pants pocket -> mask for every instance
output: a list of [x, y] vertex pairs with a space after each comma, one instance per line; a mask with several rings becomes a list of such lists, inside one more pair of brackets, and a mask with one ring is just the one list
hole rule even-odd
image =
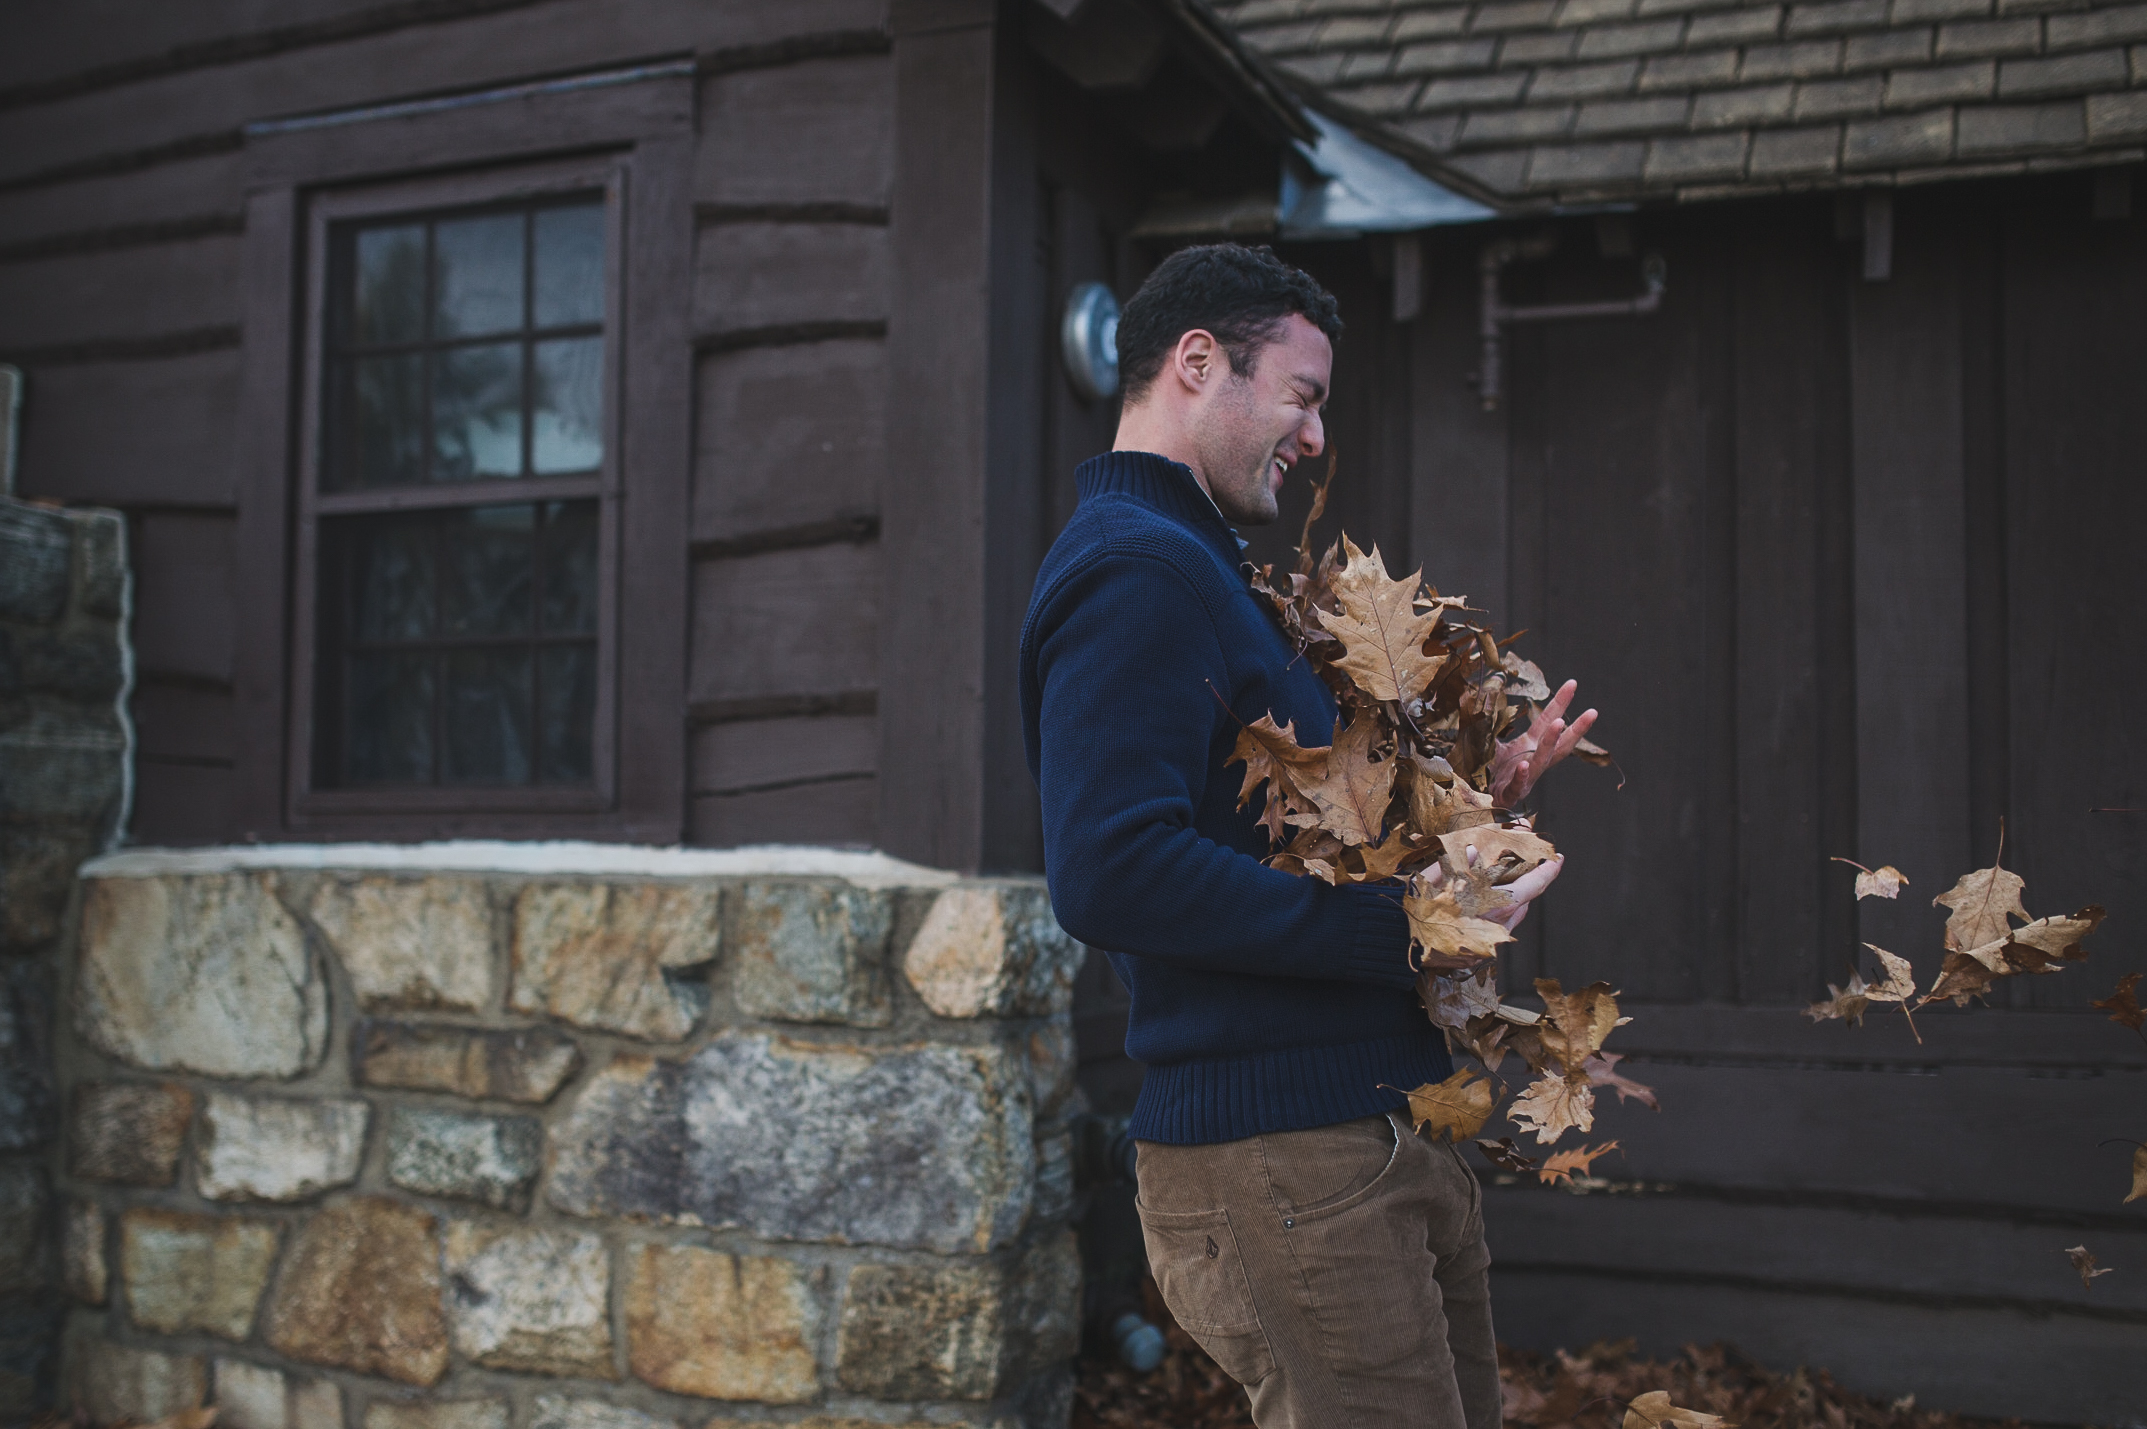
[[1274, 1358], [1257, 1311], [1248, 1276], [1227, 1210], [1164, 1213], [1139, 1207], [1149, 1265], [1167, 1306], [1180, 1326], [1237, 1382], [1250, 1386], [1274, 1372]]

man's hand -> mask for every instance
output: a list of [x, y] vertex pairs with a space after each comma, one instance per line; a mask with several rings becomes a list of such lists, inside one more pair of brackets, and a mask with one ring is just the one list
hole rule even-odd
[[1527, 730], [1515, 738], [1498, 744], [1492, 760], [1489, 791], [1496, 804], [1511, 809], [1526, 797], [1545, 772], [1572, 753], [1598, 718], [1597, 710], [1590, 708], [1568, 725], [1563, 718], [1577, 689], [1577, 681], [1568, 680], [1533, 718]]
[[[1556, 855], [1500, 889], [1511, 901], [1507, 907], [1480, 915], [1512, 932], [1525, 917], [1530, 904], [1554, 882], [1562, 871], [1564, 855]], [[1444, 864], [1433, 864], [1424, 877], [1425, 883], [1434, 888], [1445, 881]], [[1476, 847], [1469, 845], [1466, 854], [1468, 866], [1474, 868], [1480, 861]], [[1528, 827], [1528, 820], [1517, 820], [1516, 827]]]

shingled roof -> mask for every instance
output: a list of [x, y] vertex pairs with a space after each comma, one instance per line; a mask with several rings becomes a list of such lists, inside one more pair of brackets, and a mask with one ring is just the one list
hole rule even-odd
[[1572, 203], [1713, 196], [1884, 183], [2141, 161], [2147, 148], [2147, 5], [2041, 0], [1828, 0], [1785, 4], [1735, 0], [1213, 0], [1246, 43], [1329, 108], [1360, 119], [1384, 141], [1500, 201]]

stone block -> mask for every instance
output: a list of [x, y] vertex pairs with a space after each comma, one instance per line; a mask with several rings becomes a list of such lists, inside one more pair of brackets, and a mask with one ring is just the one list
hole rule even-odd
[[1630, 59], [1539, 71], [1529, 89], [1530, 103], [1541, 103], [1552, 100], [1575, 100], [1628, 93], [1632, 88], [1638, 76], [1639, 61]]
[[334, 1382], [317, 1379], [298, 1379], [275, 1370], [238, 1360], [218, 1359], [215, 1363], [215, 1403], [218, 1410], [217, 1429], [343, 1429], [342, 1392]]
[[328, 1205], [297, 1230], [269, 1300], [265, 1334], [267, 1345], [287, 1357], [428, 1386], [440, 1380], [448, 1364], [448, 1339], [441, 1294], [440, 1248], [433, 1217], [415, 1208], [381, 1198], [359, 1197]]
[[1665, 129], [1681, 131], [1685, 128], [1688, 102], [1683, 94], [1643, 98], [1600, 101], [1581, 106], [1573, 131], [1577, 136], [1594, 137], [1626, 133], [1641, 133]]
[[729, 957], [735, 968], [733, 988], [740, 1010], [749, 1016], [789, 1021], [884, 1026], [893, 1019], [885, 952], [892, 925], [892, 901], [889, 892], [829, 882], [751, 884], [732, 895]]
[[358, 1024], [352, 1036], [355, 1080], [374, 1086], [445, 1092], [475, 1100], [497, 1100], [536, 1104], [546, 1103], [583, 1064], [579, 1047], [570, 1036], [548, 1028], [493, 1031], [399, 1022], [365, 1021]]
[[819, 1338], [820, 1314], [811, 1270], [782, 1258], [735, 1255], [699, 1247], [643, 1244], [630, 1251], [625, 1307], [630, 1363], [635, 1376], [663, 1390], [713, 1399], [802, 1404], [817, 1397], [820, 1389], [813, 1346]]
[[74, 1088], [69, 1144], [71, 1174], [81, 1178], [148, 1187], [173, 1185], [195, 1103], [192, 1091], [177, 1083], [89, 1082]]
[[86, 827], [66, 827], [43, 822], [35, 829], [16, 826], [0, 828], [0, 952], [28, 953], [57, 938], [79, 864], [93, 853], [101, 840], [98, 832]]
[[1064, 1012], [1071, 1007], [1073, 981], [1085, 951], [1059, 927], [1050, 907], [1047, 889], [1038, 883], [971, 883], [940, 891], [905, 952], [902, 972], [921, 998], [937, 1015], [953, 1018], [1032, 1016]]
[[1953, 140], [1954, 114], [1950, 109], [1848, 124], [1841, 152], [1845, 168], [1859, 168], [1935, 164], [1949, 158]]
[[1056, 1019], [1037, 1026], [1026, 1039], [1025, 1050], [1030, 1076], [1031, 1100], [1035, 1119], [1041, 1122], [1058, 1115], [1075, 1091], [1078, 1068], [1078, 1044], [1069, 1020]]
[[2045, 21], [2047, 44], [2053, 49], [2147, 39], [2147, 3], [2102, 7], [2076, 14], [2053, 14]]
[[654, 1415], [601, 1400], [539, 1394], [535, 1399], [527, 1429], [680, 1429], [679, 1421]]
[[1069, 1228], [1045, 1234], [1014, 1260], [956, 1262], [935, 1266], [864, 1265], [851, 1271], [838, 1323], [837, 1380], [844, 1389], [886, 1399], [986, 1399], [1000, 1393], [1034, 1370], [1065, 1363], [1078, 1350], [1081, 1273], [1077, 1238]]
[[473, 1362], [489, 1368], [614, 1379], [609, 1313], [609, 1259], [602, 1241], [594, 1236], [523, 1227], [503, 1228], [458, 1221], [449, 1223], [444, 1240], [452, 1339], [456, 1349]]
[[2134, 92], [2120, 95], [2101, 95], [2089, 97], [2086, 104], [2087, 129], [2091, 140], [2097, 143], [2112, 139], [2137, 137], [2147, 133], [2147, 93]]
[[493, 914], [485, 881], [478, 878], [442, 876], [420, 878], [328, 876], [318, 882], [306, 911], [343, 965], [362, 1008], [368, 1010], [437, 1008], [475, 1013], [491, 1005], [495, 980]]
[[1779, 122], [1787, 119], [1792, 111], [1795, 91], [1792, 84], [1778, 83], [1701, 94], [1695, 98], [1692, 125], [1696, 130]]
[[28, 959], [10, 959], [0, 964], [0, 1152], [33, 1150], [48, 1143], [55, 1129], [57, 1101], [52, 1072], [50, 1038], [52, 1004], [41, 965]]
[[395, 1108], [388, 1129], [388, 1179], [397, 1186], [420, 1194], [473, 1200], [496, 1209], [526, 1210], [530, 1192], [543, 1166], [544, 1137], [542, 1125], [535, 1117], [506, 1117], [425, 1109]]
[[1754, 137], [1748, 171], [1753, 178], [1831, 173], [1837, 165], [1842, 141], [1840, 125], [1816, 129], [1763, 132]]
[[11, 501], [0, 501], [0, 619], [29, 624], [47, 625], [57, 622], [65, 611], [71, 587], [72, 526], [67, 514]]
[[203, 1405], [207, 1394], [207, 1365], [200, 1356], [175, 1355], [114, 1343], [95, 1333], [80, 1333], [70, 1338], [66, 1378], [71, 1402], [85, 1412], [94, 1424], [113, 1424], [123, 1420], [151, 1423]]
[[1780, 32], [1781, 10], [1776, 6], [1739, 7], [1694, 16], [1687, 29], [1686, 42], [1688, 48], [1697, 49], [1705, 45], [1744, 44], [1776, 38]]
[[1964, 108], [1958, 113], [1957, 153], [1960, 157], [2000, 155], [2025, 149], [2077, 146], [2086, 140], [2084, 107], [2078, 100], [2052, 104]]
[[63, 633], [0, 630], [0, 668], [13, 674], [12, 687], [76, 700], [102, 702], [113, 699], [124, 686], [125, 672], [120, 645], [109, 631], [68, 631]]
[[88, 720], [75, 716], [60, 718], [47, 714], [9, 732], [8, 742], [0, 747], [0, 816], [16, 822], [53, 823], [101, 827], [115, 815], [123, 790], [126, 739], [109, 713]]
[[168, 1335], [203, 1332], [240, 1342], [250, 1335], [256, 1309], [272, 1271], [278, 1243], [276, 1228], [259, 1222], [152, 1208], [133, 1208], [121, 1217], [121, 1270], [131, 1318], [140, 1327]]
[[1993, 20], [1970, 20], [1942, 25], [1938, 32], [1936, 52], [1939, 59], [1949, 59], [2011, 54], [2033, 54], [2039, 48], [2042, 21], [2033, 17]]
[[1677, 50], [1685, 23], [1680, 17], [1627, 24], [1590, 28], [1583, 35], [1577, 57], [1583, 61], [1613, 59]]
[[366, 1407], [362, 1429], [508, 1429], [509, 1413], [507, 1405], [501, 1400], [480, 1399], [476, 1400], [417, 1401], [376, 1400]]
[[1529, 183], [1533, 188], [1587, 186], [1632, 180], [1641, 177], [1646, 146], [1638, 141], [1571, 145], [1541, 146], [1535, 150], [1529, 172]]
[[1032, 1220], [1039, 1225], [1061, 1224], [1072, 1218], [1076, 1203], [1074, 1141], [1070, 1131], [1063, 1130], [1038, 1139]]
[[53, 1208], [50, 1190], [42, 1166], [19, 1163], [0, 1164], [0, 1295], [36, 1294], [44, 1291], [52, 1284]]
[[99, 618], [116, 620], [124, 614], [128, 571], [125, 518], [116, 511], [84, 511], [70, 513], [75, 521], [77, 571], [80, 608], [86, 614]]
[[211, 1093], [203, 1115], [196, 1178], [202, 1196], [215, 1200], [296, 1201], [357, 1180], [370, 1112], [366, 1103], [358, 1100], [257, 1098]]
[[1736, 178], [1743, 174], [1746, 155], [1746, 136], [1740, 132], [1658, 139], [1651, 142], [1645, 172], [1650, 183], [1686, 183], [1709, 178]]
[[1814, 78], [1837, 73], [1842, 63], [1843, 42], [1836, 39], [1753, 46], [1746, 49], [1740, 78], [1747, 83], [1766, 80]]
[[112, 1057], [148, 1069], [182, 1069], [213, 1076], [290, 1078], [317, 1065], [328, 1043], [327, 986], [297, 924], [276, 899], [272, 874], [234, 873], [220, 875], [94, 878], [85, 881], [75, 1010], [78, 1029], [91, 1044]]
[[1907, 109], [1988, 98], [1995, 84], [1995, 65], [1986, 60], [1953, 65], [1897, 71], [1889, 77], [1885, 92], [1886, 108]]
[[673, 975], [712, 962], [719, 950], [719, 890], [705, 885], [587, 882], [534, 884], [519, 895], [514, 913], [512, 1007], [519, 1012], [547, 1015], [573, 1024], [658, 1041], [676, 1041], [691, 1032], [705, 1003], [705, 984]]
[[63, 1216], [61, 1247], [62, 1279], [67, 1292], [74, 1298], [87, 1304], [102, 1305], [108, 1291], [108, 1272], [106, 1256], [106, 1219], [102, 1208], [93, 1201], [77, 1200], [68, 1205]]
[[999, 1047], [811, 1045], [763, 1034], [729, 1033], [682, 1061], [622, 1056], [586, 1082], [567, 1115], [556, 1124], [549, 1198], [569, 1214], [741, 1227], [764, 1239], [866, 1243], [941, 1251], [981, 1251], [1007, 1243], [1027, 1216], [1033, 1155], [1026, 1065]]

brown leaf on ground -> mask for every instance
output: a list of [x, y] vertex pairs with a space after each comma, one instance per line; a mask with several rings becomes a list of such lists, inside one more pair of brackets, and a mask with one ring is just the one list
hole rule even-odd
[[1953, 888], [1933, 899], [1933, 904], [1951, 909], [1946, 926], [1945, 945], [1948, 950], [1966, 951], [2003, 939], [2009, 930], [2008, 915], [2026, 922], [2030, 916], [2019, 901], [2025, 881], [2011, 871], [1994, 865], [1962, 876]]
[[1334, 663], [1351, 676], [1358, 688], [1374, 700], [1407, 702], [1418, 698], [1436, 675], [1445, 658], [1424, 655], [1422, 647], [1442, 618], [1437, 606], [1427, 616], [1416, 613], [1416, 596], [1422, 584], [1421, 571], [1401, 579], [1389, 579], [1376, 546], [1368, 556], [1345, 538], [1343, 544], [1348, 559], [1332, 588], [1341, 609], [1321, 614], [1321, 626], [1341, 642], [1344, 653]]
[[1639, 1102], [1652, 1110], [1660, 1110], [1659, 1102], [1652, 1088], [1629, 1079], [1614, 1070], [1616, 1064], [1623, 1059], [1623, 1054], [1600, 1052], [1586, 1059], [1584, 1067], [1591, 1085], [1615, 1090], [1621, 1103], [1630, 1100]]
[[2123, 975], [2110, 997], [2091, 1002], [2091, 1007], [2108, 1012], [2110, 1019], [2138, 1032], [2147, 1024], [2147, 1011], [2143, 1011], [2137, 999], [2136, 990], [2142, 976], [2138, 971]]
[[1402, 900], [1421, 969], [1446, 970], [1474, 969], [1495, 956], [1498, 945], [1513, 941], [1513, 935], [1496, 923], [1464, 914], [1454, 894], [1442, 890], [1432, 894], [1411, 893]]
[[1635, 1397], [1629, 1405], [1621, 1429], [1704, 1429], [1736, 1429], [1736, 1425], [1718, 1416], [1674, 1406], [1669, 1392], [1657, 1390]]
[[1428, 1125], [1434, 1132], [1454, 1142], [1475, 1137], [1491, 1114], [1496, 1098], [1494, 1083], [1464, 1068], [1438, 1084], [1426, 1084], [1406, 1093], [1414, 1129], [1420, 1132]]
[[1562, 1184], [1570, 1182], [1574, 1175], [1588, 1175], [1595, 1160], [1618, 1148], [1620, 1143], [1613, 1139], [1596, 1148], [1575, 1148], [1550, 1155], [1537, 1174], [1543, 1184]]
[[1549, 1145], [1570, 1129], [1586, 1134], [1593, 1126], [1593, 1090], [1585, 1081], [1577, 1084], [1564, 1078], [1546, 1075], [1532, 1083], [1508, 1109], [1508, 1117], [1534, 1134], [1540, 1144]]
[[2096, 1256], [2081, 1245], [2069, 1248], [2065, 1252], [2073, 1268], [2078, 1274], [2084, 1288], [2093, 1289], [2093, 1279], [2113, 1272], [2114, 1267], [2098, 1267]]
[[1495, 1167], [1501, 1170], [1521, 1175], [1536, 1169], [1537, 1162], [1523, 1154], [1511, 1137], [1502, 1137], [1495, 1141], [1479, 1139], [1475, 1143], [1483, 1156]]
[[1879, 869], [1860, 872], [1855, 881], [1855, 897], [1859, 900], [1869, 897], [1897, 898], [1901, 888], [1909, 883], [1908, 879], [1891, 865], [1883, 865]]
[[2127, 1203], [2147, 1196], [2147, 1146], [2142, 1146], [2135, 1149], [2132, 1159], [2132, 1186], [2123, 1203]]

